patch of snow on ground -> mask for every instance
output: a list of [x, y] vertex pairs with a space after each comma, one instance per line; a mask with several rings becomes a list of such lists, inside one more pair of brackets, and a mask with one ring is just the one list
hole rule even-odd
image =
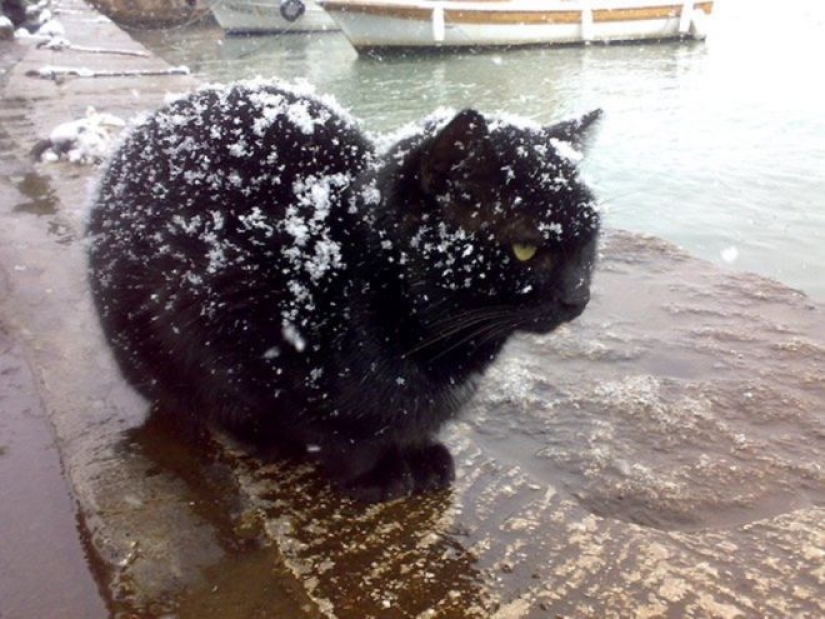
[[111, 114], [100, 113], [90, 106], [87, 111], [85, 118], [60, 124], [50, 134], [48, 140], [48, 147], [40, 153], [40, 160], [48, 162], [54, 162], [62, 159], [75, 163], [89, 165], [99, 163], [107, 157], [113, 146], [113, 138], [125, 124], [123, 120]]

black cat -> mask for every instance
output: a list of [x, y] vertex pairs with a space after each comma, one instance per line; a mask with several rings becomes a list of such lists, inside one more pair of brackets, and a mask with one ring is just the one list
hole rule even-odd
[[361, 499], [375, 502], [448, 485], [454, 475], [452, 457], [435, 435], [472, 395], [475, 382], [515, 330], [545, 333], [580, 315], [588, 301], [599, 221], [592, 194], [578, 179], [575, 148], [600, 112], [544, 129], [464, 110], [450, 118], [430, 118], [417, 130], [380, 153], [335, 103], [290, 86], [244, 83], [222, 88], [205, 89], [167, 105], [132, 129], [105, 169], [90, 219], [90, 279], [100, 319], [124, 374], [143, 394], [204, 421], [215, 422], [249, 441], [294, 443], [316, 456], [340, 486]]

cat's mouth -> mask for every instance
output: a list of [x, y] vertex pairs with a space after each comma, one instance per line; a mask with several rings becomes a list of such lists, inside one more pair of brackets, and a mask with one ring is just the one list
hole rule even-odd
[[553, 331], [564, 323], [572, 321], [581, 315], [587, 306], [589, 299], [571, 303], [559, 303], [551, 308], [543, 308], [521, 325], [520, 330], [532, 333], [544, 334]]

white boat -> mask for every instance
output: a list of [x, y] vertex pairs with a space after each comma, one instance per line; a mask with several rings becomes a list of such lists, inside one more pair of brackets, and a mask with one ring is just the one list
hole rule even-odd
[[644, 0], [317, 0], [336, 22], [358, 52], [378, 50], [423, 49], [565, 44], [675, 39], [680, 38], [704, 39], [708, 20], [713, 8], [713, 1]]
[[323, 9], [312, 0], [216, 0], [211, 8], [214, 16], [220, 26], [229, 34], [253, 34], [324, 31], [336, 31], [340, 28]]

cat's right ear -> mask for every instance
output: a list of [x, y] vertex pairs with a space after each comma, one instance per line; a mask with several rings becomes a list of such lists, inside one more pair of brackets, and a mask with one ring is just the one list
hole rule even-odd
[[569, 143], [577, 150], [581, 150], [584, 146], [586, 140], [591, 128], [599, 119], [603, 114], [602, 110], [598, 108], [576, 119], [560, 122], [545, 128], [544, 132], [547, 137]]
[[428, 193], [439, 189], [440, 181], [450, 175], [451, 171], [473, 154], [477, 154], [482, 149], [483, 141], [488, 134], [487, 124], [483, 116], [475, 110], [465, 109], [457, 114], [436, 136], [424, 156], [421, 168], [421, 181], [423, 189]]

